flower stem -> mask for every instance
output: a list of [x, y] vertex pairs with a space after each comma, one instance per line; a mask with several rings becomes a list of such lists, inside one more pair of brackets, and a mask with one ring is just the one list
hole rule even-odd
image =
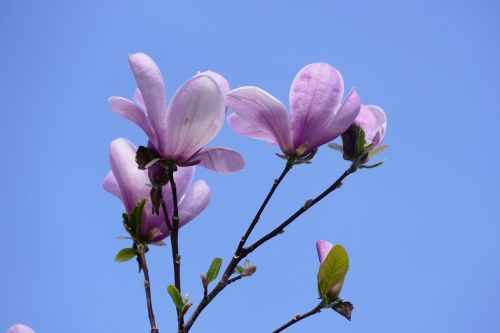
[[156, 327], [151, 297], [150, 284], [149, 273], [146, 261], [146, 257], [145, 255], [146, 249], [146, 245], [142, 244], [136, 244], [137, 250], [141, 267], [144, 274], [144, 286], [146, 295], [148, 314], [149, 319], [151, 328], [151, 333], [157, 333], [160, 331]]
[[243, 253], [245, 257], [266, 242], [278, 235], [283, 233], [284, 229], [296, 219], [309, 209], [328, 195], [337, 189], [341, 186], [343, 180], [348, 176], [356, 171], [356, 167], [352, 164], [334, 183], [319, 195], [313, 199], [306, 201], [305, 204], [286, 220], [270, 232], [258, 240], [253, 244], [247, 248], [245, 248]]
[[322, 303], [319, 303], [318, 305], [311, 310], [303, 314], [299, 314], [297, 315], [292, 319], [277, 329], [272, 332], [273, 333], [278, 333], [283, 331], [287, 328], [300, 321], [304, 319], [320, 312], [323, 307]]
[[242, 237], [233, 256], [231, 261], [225, 270], [223, 275], [214, 289], [207, 295], [205, 294], [202, 300], [188, 321], [185, 326], [185, 332], [188, 332], [196, 320], [199, 315], [203, 310], [217, 295], [221, 291], [229, 284], [238, 280], [240, 278], [228, 280], [233, 273], [238, 264], [243, 258], [241, 254], [245, 244], [253, 230], [259, 221], [262, 214], [274, 193], [286, 175], [291, 169], [293, 167], [293, 163], [290, 159], [286, 164], [280, 176], [276, 179], [275, 179], [271, 188], [246, 231]]
[[[174, 271], [174, 276], [175, 286], [181, 293], [181, 272], [180, 274], [181, 267], [180, 263], [181, 257], [179, 254], [178, 231], [179, 231], [179, 219], [178, 204], [177, 191], [176, 184], [174, 180], [174, 165], [168, 166], [167, 172], [172, 192], [173, 207], [172, 222], [171, 226], [170, 235], [172, 247], [172, 255]], [[184, 332], [184, 319], [181, 311], [177, 308], [178, 332], [180, 333]]]

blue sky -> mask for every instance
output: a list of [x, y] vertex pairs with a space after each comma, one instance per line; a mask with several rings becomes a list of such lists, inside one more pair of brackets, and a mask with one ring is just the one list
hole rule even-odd
[[[288, 332], [498, 332], [500, 299], [500, 234], [497, 136], [500, 117], [497, 110], [500, 70], [500, 5], [494, 1], [253, 1], [23, 1], [5, 0], [0, 3], [0, 97], [3, 102], [0, 128], [3, 156], [0, 166], [2, 226], [0, 292], [0, 332], [15, 322], [24, 322], [42, 333], [73, 332], [148, 332], [142, 277], [133, 263], [114, 264], [113, 255], [128, 242], [114, 238], [124, 234], [120, 223], [121, 203], [100, 188], [108, 167], [108, 144], [115, 137], [126, 137], [140, 145], [146, 141], [139, 129], [109, 111], [106, 100], [110, 95], [131, 96], [135, 86], [127, 61], [127, 54], [141, 51], [152, 55], [164, 73], [168, 95], [198, 70], [211, 69], [224, 75], [233, 87], [256, 84], [287, 103], [290, 83], [298, 70], [308, 63], [325, 61], [341, 70], [347, 87], [356, 86], [365, 103], [382, 105], [389, 118], [384, 167], [359, 172], [348, 178], [343, 187], [290, 226], [284, 234], [255, 252], [250, 258], [258, 267], [258, 273], [227, 288], [201, 316], [192, 332], [270, 332], [299, 312], [305, 312], [316, 304], [316, 275], [318, 267], [315, 244], [318, 238], [345, 245], [352, 263], [341, 295], [355, 304], [352, 323], [327, 310], [291, 328]], [[275, 157], [276, 149], [254, 140], [237, 136], [227, 125], [213, 143], [232, 147], [244, 154], [247, 168], [231, 177], [198, 169], [196, 179], [205, 179], [213, 190], [213, 201], [206, 211], [181, 231], [184, 288], [196, 303], [202, 294], [199, 278], [215, 255], [228, 259], [267, 190], [282, 168], [282, 161]], [[337, 153], [323, 147], [311, 165], [295, 167], [276, 194], [255, 233], [260, 236], [337, 178], [347, 166]], [[174, 309], [165, 289], [173, 278], [168, 248], [155, 248], [148, 254], [152, 276], [153, 300], [160, 332], [173, 332], [175, 323]]]

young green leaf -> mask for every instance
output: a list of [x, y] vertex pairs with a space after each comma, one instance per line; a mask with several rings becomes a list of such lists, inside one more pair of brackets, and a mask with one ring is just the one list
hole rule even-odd
[[222, 259], [220, 258], [214, 258], [212, 262], [206, 275], [206, 281], [207, 285], [216, 279], [219, 273], [222, 262]]
[[135, 206], [130, 215], [130, 218], [135, 226], [135, 230], [134, 230], [136, 238], [137, 237], [139, 237], [142, 220], [142, 214], [143, 208], [147, 200], [146, 198], [145, 198], [138, 202], [137, 202]]
[[182, 310], [184, 306], [184, 302], [182, 297], [178, 289], [173, 285], [169, 285], [167, 288], [167, 291], [171, 297], [175, 305], [178, 310]]
[[341, 284], [347, 272], [348, 268], [348, 255], [345, 249], [340, 245], [335, 245], [330, 251], [321, 266], [318, 275], [318, 285], [320, 296], [323, 298], [332, 287], [340, 283]]
[[132, 259], [137, 255], [137, 251], [133, 248], [125, 248], [121, 250], [120, 250], [117, 255], [116, 255], [114, 260], [117, 262], [125, 262]]

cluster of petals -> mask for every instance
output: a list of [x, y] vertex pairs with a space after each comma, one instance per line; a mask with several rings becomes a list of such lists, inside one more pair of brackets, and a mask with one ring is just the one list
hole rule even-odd
[[360, 126], [363, 130], [365, 134], [365, 140], [366, 144], [373, 144], [372, 149], [374, 149], [380, 146], [384, 138], [387, 126], [387, 119], [384, 111], [379, 106], [373, 105], [362, 105], [359, 113], [354, 122], [354, 124]]
[[228, 148], [222, 147], [205, 147], [219, 132], [223, 126], [226, 109], [223, 94], [229, 90], [228, 82], [220, 75], [209, 71], [200, 73], [186, 82], [176, 91], [167, 107], [166, 92], [162, 75], [157, 65], [148, 55], [141, 53], [129, 55], [129, 62], [138, 87], [132, 100], [119, 97], [110, 97], [109, 102], [112, 111], [134, 122], [145, 132], [149, 139], [149, 146], [153, 148], [164, 158], [175, 162], [179, 165], [187, 165], [196, 164], [221, 173], [229, 173], [237, 171], [244, 167], [244, 162], [240, 154]]
[[361, 104], [360, 97], [354, 89], [342, 100], [344, 93], [344, 84], [343, 79], [339, 71], [327, 63], [315, 63], [306, 66], [300, 70], [293, 81], [290, 91], [290, 114], [280, 101], [267, 92], [255, 86], [246, 86], [229, 91], [226, 95], [226, 104], [235, 112], [228, 117], [229, 124], [238, 134], [263, 140], [279, 146], [283, 153], [289, 156], [305, 156], [318, 147], [335, 139], [348, 129], [360, 112]]
[[[119, 198], [129, 213], [133, 210], [137, 202], [150, 197], [150, 191], [148, 171], [138, 169], [135, 159], [137, 148], [126, 139], [120, 138], [111, 142], [110, 149], [110, 158], [111, 170], [105, 178], [103, 185], [104, 189]], [[205, 181], [200, 180], [191, 185], [194, 175], [195, 167], [179, 167], [174, 174], [174, 178], [177, 188], [179, 215], [179, 227], [183, 226], [203, 211], [211, 201], [211, 192]], [[161, 209], [159, 215], [153, 215], [151, 201], [147, 200], [142, 213], [141, 236], [152, 243], [160, 241], [169, 235], [169, 231], [164, 219]], [[168, 213], [172, 212], [173, 206], [172, 194], [170, 185], [165, 185], [162, 190]]]

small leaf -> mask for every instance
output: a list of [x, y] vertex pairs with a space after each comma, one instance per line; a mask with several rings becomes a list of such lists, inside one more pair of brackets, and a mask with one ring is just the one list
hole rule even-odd
[[140, 230], [142, 222], [142, 212], [147, 199], [145, 198], [136, 203], [136, 204], [129, 216], [131, 221], [135, 228], [134, 233], [136, 234], [132, 235], [138, 238], [140, 237]]
[[119, 239], [128, 240], [133, 240], [132, 237], [128, 236], [118, 236], [115, 238]]
[[250, 267], [250, 260], [248, 259], [247, 258], [244, 262], [244, 266], [242, 266], [246, 269]]
[[239, 274], [241, 274], [244, 270], [244, 268], [243, 267], [238, 265], [235, 269], [234, 272], [234, 273]]
[[220, 258], [214, 258], [212, 262], [206, 275], [206, 281], [207, 285], [216, 279], [219, 273], [222, 262], [222, 259]]
[[362, 155], [365, 151], [365, 133], [361, 126], [356, 126], [355, 145], [355, 156], [358, 157]]
[[182, 310], [184, 306], [184, 303], [181, 295], [178, 289], [173, 285], [169, 285], [167, 288], [167, 291], [171, 297], [175, 305], [178, 310]]
[[388, 147], [388, 145], [382, 145], [370, 151], [369, 156], [370, 158], [380, 153], [385, 151]]
[[114, 260], [117, 262], [124, 262], [128, 261], [132, 259], [137, 255], [137, 251], [133, 248], [125, 248], [121, 250], [120, 250], [117, 255], [116, 255]]
[[328, 144], [328, 147], [333, 149], [343, 154], [344, 152], [343, 146], [335, 143], [332, 143]]
[[385, 164], [385, 160], [383, 160], [381, 161], [371, 165], [361, 165], [358, 167], [362, 168], [369, 169], [375, 168], [383, 164], [384, 162]]
[[[330, 251], [321, 266], [318, 275], [318, 286], [320, 295], [323, 299], [328, 292], [332, 287], [338, 284], [342, 284], [348, 269], [348, 255], [345, 249], [340, 245], [335, 245]], [[328, 296], [332, 297], [337, 295]], [[340, 292], [340, 288], [338, 291]]]
[[160, 242], [151, 243], [151, 245], [158, 246], [162, 247], [168, 245], [163, 241], [158, 241]]

